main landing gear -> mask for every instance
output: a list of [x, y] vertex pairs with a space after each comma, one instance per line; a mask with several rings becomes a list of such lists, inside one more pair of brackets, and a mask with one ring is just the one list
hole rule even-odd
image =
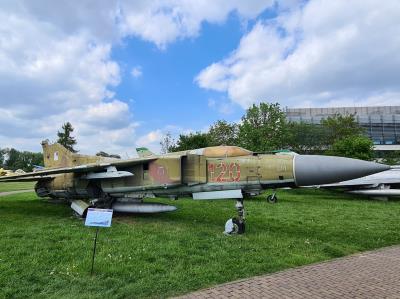
[[231, 234], [243, 234], [245, 231], [245, 212], [243, 203], [243, 199], [237, 200], [235, 206], [236, 208], [238, 213], [238, 217], [235, 217], [228, 220], [225, 225], [225, 229], [224, 234], [230, 235]]

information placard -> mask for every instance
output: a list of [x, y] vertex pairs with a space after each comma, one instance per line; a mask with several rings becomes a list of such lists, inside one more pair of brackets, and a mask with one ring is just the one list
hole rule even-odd
[[85, 222], [85, 226], [102, 227], [110, 227], [112, 219], [113, 211], [112, 209], [105, 209], [89, 208], [87, 214]]

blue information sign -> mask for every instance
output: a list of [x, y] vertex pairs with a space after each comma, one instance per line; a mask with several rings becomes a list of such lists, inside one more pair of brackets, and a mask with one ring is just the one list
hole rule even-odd
[[102, 227], [110, 227], [112, 219], [113, 211], [112, 209], [103, 209], [89, 208], [87, 214], [85, 222], [85, 226]]

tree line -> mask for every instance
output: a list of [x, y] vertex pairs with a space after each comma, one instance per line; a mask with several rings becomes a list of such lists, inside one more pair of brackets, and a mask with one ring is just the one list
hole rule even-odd
[[15, 171], [15, 170], [20, 169], [24, 170], [26, 172], [31, 172], [35, 165], [39, 166], [43, 166], [43, 154], [34, 152], [24, 151], [19, 151], [13, 148], [4, 148], [0, 150], [0, 167], [3, 168]]
[[[39, 152], [19, 151], [13, 148], [5, 148], [0, 150], [0, 167], [3, 168], [15, 171], [15, 170], [20, 169], [24, 170], [25, 172], [29, 172], [33, 170], [35, 166], [44, 166], [43, 153]], [[73, 125], [69, 122], [67, 122], [62, 125], [61, 130], [57, 132], [57, 140], [56, 142], [62, 145], [70, 151], [74, 153], [79, 152], [74, 148], [77, 143], [76, 138], [72, 134], [74, 130]], [[100, 151], [95, 155], [105, 157], [116, 158], [120, 159], [120, 156], [115, 154], [109, 154], [103, 151]]]
[[[5, 148], [0, 150], [0, 167], [10, 170], [14, 171], [18, 169], [22, 169], [23, 171], [28, 172], [32, 171], [36, 166], [44, 166], [43, 153], [39, 152], [19, 151], [13, 148]], [[57, 142], [61, 144], [69, 150], [75, 153], [74, 145], [77, 143], [75, 138], [71, 135], [74, 130], [71, 123], [67, 122], [62, 125], [61, 130], [57, 132]]]
[[[160, 143], [162, 153], [173, 152], [220, 145], [236, 145], [257, 152], [270, 152], [276, 150], [286, 149], [302, 154], [327, 154], [369, 160], [374, 159], [373, 142], [364, 135], [364, 130], [356, 121], [354, 115], [343, 115], [337, 114], [322, 120], [320, 124], [314, 124], [303, 122], [289, 122], [278, 103], [261, 103], [252, 106], [246, 110], [239, 123], [230, 123], [224, 120], [219, 120], [210, 126], [207, 132], [197, 132], [186, 134], [180, 134], [177, 140], [173, 139], [171, 134], [167, 133]], [[31, 172], [35, 165], [43, 166], [43, 154], [26, 151], [19, 151], [13, 148], [0, 148], [0, 167], [12, 170], [20, 169]], [[76, 138], [72, 136], [74, 129], [71, 123], [67, 122], [62, 125], [61, 130], [57, 132], [58, 142], [71, 151], [75, 153]], [[381, 161], [388, 164], [400, 164], [400, 154], [396, 152], [391, 152]], [[96, 155], [105, 157], [120, 158], [120, 156], [100, 151]]]
[[320, 124], [314, 124], [303, 122], [289, 122], [278, 103], [261, 103], [257, 105], [253, 105], [246, 110], [239, 123], [230, 123], [224, 120], [219, 120], [209, 127], [208, 132], [197, 132], [179, 135], [177, 141], [172, 138], [171, 134], [167, 133], [161, 142], [162, 152], [172, 152], [219, 145], [237, 145], [255, 152], [268, 152], [276, 150], [287, 149], [302, 154], [322, 154], [335, 155], [370, 160], [374, 158], [373, 142], [364, 135], [364, 130], [356, 121], [354, 115], [343, 115], [337, 114], [322, 120]]

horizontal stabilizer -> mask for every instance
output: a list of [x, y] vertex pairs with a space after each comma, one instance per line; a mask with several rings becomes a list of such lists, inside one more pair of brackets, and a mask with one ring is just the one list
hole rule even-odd
[[51, 180], [55, 177], [49, 176], [31, 177], [24, 177], [14, 176], [10, 176], [8, 177], [0, 178], [0, 183], [3, 182], [31, 182], [38, 181]]
[[45, 176], [58, 174], [69, 173], [79, 173], [83, 174], [86, 173], [103, 171], [108, 169], [111, 167], [125, 167], [129, 166], [138, 165], [151, 161], [158, 159], [154, 157], [149, 157], [147, 158], [140, 158], [124, 160], [118, 160], [108, 163], [95, 163], [89, 164], [70, 167], [58, 168], [52, 168], [23, 174], [19, 175], [14, 175], [0, 178], [0, 182], [5, 181], [16, 181], [16, 179], [25, 178], [30, 178], [33, 180], [41, 180]]

